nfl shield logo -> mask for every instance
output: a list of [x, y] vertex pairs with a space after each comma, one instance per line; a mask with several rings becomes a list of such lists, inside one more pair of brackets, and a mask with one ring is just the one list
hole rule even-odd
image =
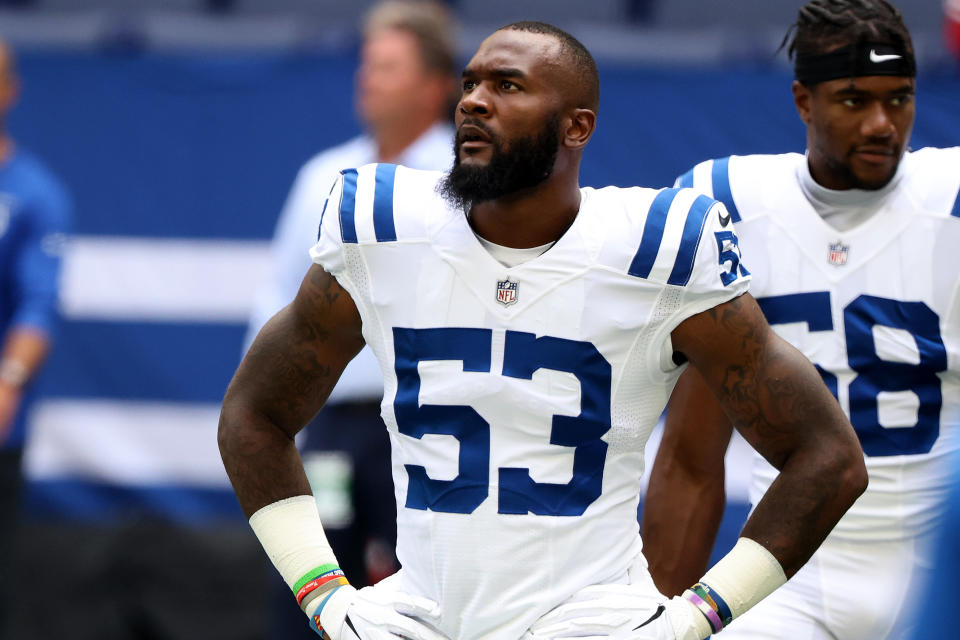
[[518, 291], [518, 282], [513, 282], [508, 279], [506, 280], [497, 282], [497, 301], [505, 306], [509, 306], [517, 301]]
[[830, 263], [835, 266], [844, 266], [847, 262], [849, 249], [849, 245], [844, 245], [840, 240], [835, 243], [829, 243], [829, 254], [828, 259]]

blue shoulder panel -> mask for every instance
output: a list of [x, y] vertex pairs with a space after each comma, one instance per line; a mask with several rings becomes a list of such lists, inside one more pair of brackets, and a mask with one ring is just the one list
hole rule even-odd
[[375, 234], [378, 242], [393, 241], [397, 240], [394, 219], [394, 183], [397, 165], [393, 164], [378, 164], [376, 169], [373, 213]]
[[668, 280], [668, 284], [680, 286], [686, 286], [691, 276], [695, 259], [707, 213], [714, 204], [715, 200], [701, 194], [693, 203], [687, 215], [679, 248], [672, 272]]
[[631, 275], [642, 278], [648, 277], [656, 259], [663, 236], [667, 216], [669, 209], [679, 190], [678, 188], [668, 188], [660, 191], [654, 199], [648, 211], [639, 248], [633, 259], [628, 272]]
[[733, 199], [729, 179], [729, 163], [730, 157], [714, 160], [712, 171], [712, 187], [714, 199], [720, 201], [724, 204], [731, 216], [733, 222], [740, 222], [741, 217]]
[[694, 185], [694, 171], [691, 167], [691, 169], [682, 175], [678, 177], [677, 182], [677, 187], [692, 188]]
[[355, 220], [356, 194], [358, 173], [356, 169], [346, 169], [341, 171], [343, 178], [343, 186], [339, 210], [342, 241], [346, 243], [357, 243], [357, 238]]

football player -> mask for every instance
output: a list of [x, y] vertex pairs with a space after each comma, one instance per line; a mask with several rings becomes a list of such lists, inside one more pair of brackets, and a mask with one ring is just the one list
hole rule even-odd
[[[803, 7], [789, 37], [788, 51], [795, 65], [794, 98], [799, 117], [807, 126], [807, 154], [737, 156], [700, 163], [677, 180], [725, 203], [753, 275], [751, 291], [775, 331], [809, 357], [848, 415], [863, 447], [870, 487], [843, 518], [814, 557], [788, 584], [736, 622], [725, 638], [857, 639], [904, 638], [911, 601], [931, 564], [929, 546], [952, 475], [945, 462], [960, 444], [960, 148], [907, 150], [914, 118], [915, 64], [911, 39], [898, 10], [883, 0], [814, 0]], [[706, 564], [723, 508], [723, 457], [736, 417], [723, 412], [704, 378], [691, 368], [680, 377], [668, 410], [664, 437], [653, 471], [643, 517], [643, 534], [654, 580], [665, 594], [679, 592]], [[754, 505], [783, 481], [776, 469], [756, 455], [750, 498]]]
[[[311, 267], [294, 302], [266, 324], [237, 371], [224, 400], [218, 436], [224, 463], [254, 531], [317, 631], [332, 640], [389, 638], [514, 640], [587, 636], [648, 639], [702, 639], [719, 630], [795, 573], [865, 486], [866, 475], [854, 432], [810, 362], [772, 332], [747, 289], [751, 276], [740, 263], [738, 241], [723, 205], [690, 189], [580, 188], [581, 155], [594, 130], [600, 92], [596, 66], [588, 51], [569, 34], [544, 23], [524, 22], [503, 27], [485, 40], [464, 70], [453, 167], [447, 174], [378, 163], [344, 171], [323, 211]], [[654, 588], [643, 557], [636, 517], [645, 443], [687, 361], [701, 373], [750, 441], [783, 469], [781, 485], [760, 504], [735, 549], [681, 596], [668, 601]], [[385, 377], [383, 417], [391, 437], [401, 571], [359, 592], [349, 585], [328, 545], [293, 442], [294, 433], [319, 409], [343, 368], [365, 343], [371, 346]]]

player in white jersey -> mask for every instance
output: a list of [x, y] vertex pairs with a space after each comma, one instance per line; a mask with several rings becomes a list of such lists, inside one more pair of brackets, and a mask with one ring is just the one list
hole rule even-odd
[[[787, 585], [730, 627], [730, 638], [872, 639], [905, 637], [911, 600], [930, 567], [929, 540], [936, 528], [951, 475], [946, 462], [960, 442], [960, 148], [905, 151], [913, 124], [914, 64], [909, 35], [896, 9], [881, 1], [816, 0], [801, 10], [790, 52], [796, 57], [795, 99], [800, 116], [808, 127], [808, 154], [737, 156], [700, 163], [677, 181], [726, 203], [753, 275], [751, 290], [774, 329], [815, 363], [827, 385], [848, 414], [862, 444], [870, 477], [869, 489], [846, 514], [808, 564]], [[678, 382], [645, 507], [643, 534], [653, 576], [665, 594], [677, 591], [706, 564], [723, 504], [723, 455], [732, 429], [704, 384], [691, 370]], [[750, 499], [755, 505], [777, 476], [776, 470], [756, 456]]]
[[[722, 204], [688, 189], [580, 189], [578, 177], [581, 154], [594, 129], [600, 89], [592, 56], [571, 35], [543, 23], [515, 23], [486, 38], [464, 71], [453, 168], [447, 175], [379, 164], [344, 171], [325, 207], [311, 267], [294, 302], [265, 325], [237, 372], [224, 399], [219, 436], [224, 463], [253, 529], [318, 632], [330, 639], [533, 640], [583, 636], [646, 639], [701, 639], [720, 629], [792, 576], [865, 486], [865, 471], [853, 431], [811, 364], [771, 331], [751, 295], [728, 214]], [[754, 445], [784, 466], [783, 491], [767, 494], [734, 550], [683, 595], [667, 601], [653, 586], [641, 550], [636, 514], [645, 442], [686, 359], [703, 374]], [[326, 542], [293, 442], [293, 434], [319, 408], [346, 364], [366, 342], [378, 358], [385, 380], [383, 416], [391, 436], [401, 572], [359, 592], [348, 584]], [[772, 378], [791, 386], [787, 392], [767, 386]], [[836, 486], [813, 482], [824, 474], [836, 478]]]

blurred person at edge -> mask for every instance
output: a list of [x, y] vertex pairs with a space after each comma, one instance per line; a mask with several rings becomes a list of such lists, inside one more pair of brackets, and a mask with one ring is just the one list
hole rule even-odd
[[[314, 156], [301, 168], [279, 218], [272, 243], [270, 273], [264, 287], [257, 293], [244, 351], [268, 319], [293, 299], [311, 262], [308, 251], [316, 243], [320, 212], [341, 169], [377, 162], [391, 162], [418, 169], [445, 170], [452, 166], [453, 131], [450, 121], [458, 91], [454, 47], [456, 26], [446, 7], [432, 1], [392, 0], [375, 5], [365, 17], [359, 67], [356, 74], [355, 105], [365, 133]], [[370, 347], [366, 347], [347, 368], [325, 406], [304, 432], [306, 437], [300, 444], [303, 458], [331, 544], [348, 575], [372, 583], [395, 572], [396, 509], [393, 496], [388, 435], [379, 413], [384, 380]], [[271, 630], [285, 638], [316, 637], [302, 623], [302, 614], [289, 597], [289, 590], [278, 580], [273, 600]], [[363, 474], [353, 473], [358, 464], [363, 464]], [[350, 429], [330, 428], [349, 423]]]
[[956, 59], [960, 60], [960, 0], [944, 0], [944, 34], [946, 46]]
[[923, 592], [915, 619], [913, 640], [926, 640], [930, 638], [947, 638], [955, 634], [956, 625], [953, 605], [956, 577], [960, 571], [960, 544], [957, 539], [957, 533], [960, 529], [960, 456], [955, 455], [951, 467], [954, 471], [952, 490], [947, 502], [945, 519], [938, 532], [938, 538], [933, 557], [931, 577]]
[[7, 117], [19, 97], [19, 83], [12, 50], [0, 40], [0, 335], [2, 339], [0, 350], [0, 637], [4, 637], [13, 594], [11, 571], [22, 483], [21, 465], [25, 440], [25, 423], [32, 396], [31, 384], [46, 359], [51, 347], [51, 333], [56, 317], [58, 282], [64, 234], [71, 216], [69, 200], [63, 186], [35, 157], [18, 147], [6, 127]]

